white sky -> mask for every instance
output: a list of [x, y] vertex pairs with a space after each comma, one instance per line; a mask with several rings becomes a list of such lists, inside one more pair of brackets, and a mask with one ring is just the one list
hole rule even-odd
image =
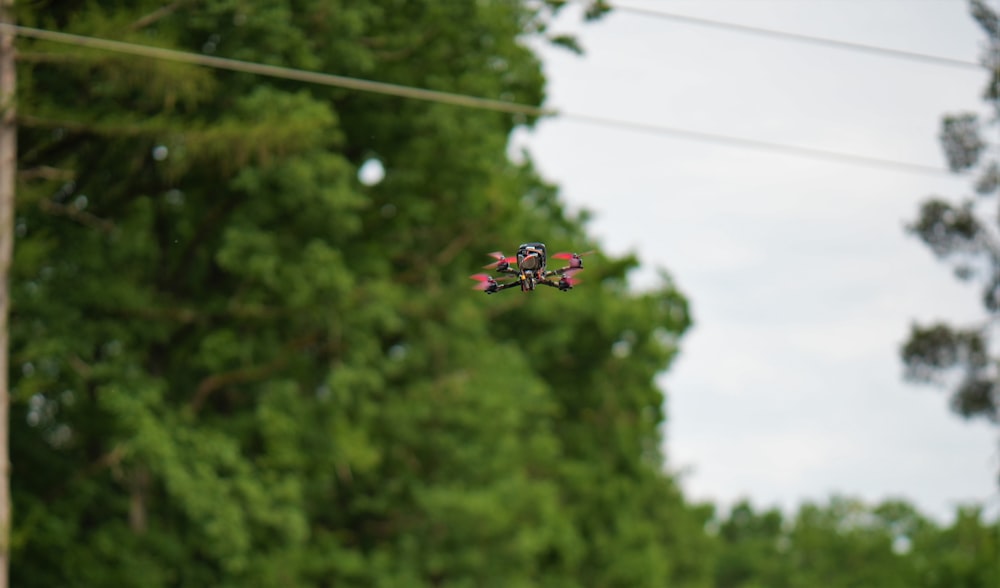
[[[515, 136], [514, 147], [526, 146], [546, 178], [560, 185], [566, 202], [595, 212], [591, 230], [610, 254], [637, 252], [645, 265], [635, 282], [652, 284], [656, 267], [668, 270], [691, 302], [696, 326], [682, 342], [682, 355], [661, 381], [668, 394], [667, 454], [672, 468], [681, 472], [689, 498], [727, 503], [748, 496], [758, 505], [793, 509], [804, 500], [824, 500], [835, 492], [875, 501], [902, 496], [928, 514], [949, 519], [957, 502], [987, 501], [995, 513], [1000, 505], [994, 478], [1000, 466], [996, 432], [983, 423], [963, 421], [949, 411], [944, 390], [905, 384], [897, 352], [912, 320], [973, 320], [981, 316], [976, 288], [960, 284], [904, 226], [929, 194], [958, 198], [972, 192], [969, 180], [818, 160], [555, 119]], [[945, 167], [936, 137], [942, 113], [982, 109], [986, 71], [956, 68], [706, 28], [621, 12], [584, 26], [577, 9], [567, 9], [554, 30], [576, 34], [587, 52], [582, 58], [560, 49], [539, 46], [549, 83], [547, 105], [565, 111]], [[963, 0], [622, 0], [619, 4], [953, 58], [977, 61], [984, 38]]]

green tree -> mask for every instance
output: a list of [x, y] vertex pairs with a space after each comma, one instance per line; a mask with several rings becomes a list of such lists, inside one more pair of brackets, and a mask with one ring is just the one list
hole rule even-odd
[[[571, 217], [528, 159], [517, 165], [506, 158], [508, 135], [524, 117], [270, 79], [24, 39], [19, 50], [21, 158], [19, 166], [12, 318], [13, 583], [19, 586], [234, 586], [257, 585], [618, 586], [707, 585], [709, 564], [700, 554], [707, 511], [686, 506], [659, 453], [663, 397], [653, 377], [667, 367], [690, 320], [685, 299], [666, 278], [659, 291], [634, 295], [626, 284], [636, 259], [596, 258], [584, 288], [488, 298], [469, 291], [466, 275], [499, 245], [543, 238], [554, 248], [591, 248], [583, 216]], [[537, 105], [543, 100], [544, 80], [538, 59], [519, 41], [524, 34], [548, 35], [546, 21], [563, 3], [291, 0], [146, 2], [42, 2], [21, 9], [21, 23], [55, 30]], [[360, 183], [356, 171], [369, 160], [380, 161], [386, 177], [373, 187]]]
[[979, 507], [958, 507], [954, 523], [943, 527], [919, 513], [912, 505], [900, 500], [888, 500], [875, 505], [834, 495], [825, 503], [803, 503], [793, 517], [786, 517], [778, 510], [755, 511], [749, 502], [738, 503], [725, 517], [716, 517], [712, 526], [717, 543], [715, 582], [716, 588], [809, 588], [815, 586], [843, 587], [936, 588], [947, 586], [975, 588], [994, 586], [1000, 579], [1000, 519], [990, 522]]
[[722, 547], [715, 569], [715, 586], [720, 587], [780, 586], [787, 585], [787, 578], [790, 572], [786, 557], [782, 557], [782, 551], [786, 546], [787, 539], [783, 514], [776, 508], [757, 514], [749, 501], [741, 501], [731, 509], [726, 519], [718, 522], [718, 538]]
[[919, 586], [930, 588], [977, 588], [994, 586], [1000, 583], [1000, 518], [991, 522], [987, 520], [980, 506], [962, 506], [957, 509], [954, 522], [949, 526], [942, 528], [924, 526], [912, 535], [912, 546], [910, 555], [919, 580]]
[[994, 216], [982, 209], [990, 199], [995, 204], [1000, 191], [1000, 161], [990, 149], [990, 138], [996, 138], [1000, 123], [1000, 17], [984, 0], [970, 0], [971, 14], [987, 36], [982, 61], [990, 77], [982, 98], [991, 110], [987, 117], [970, 111], [943, 116], [939, 137], [951, 171], [973, 174], [976, 196], [954, 203], [936, 196], [923, 203], [918, 217], [909, 227], [909, 231], [918, 236], [938, 258], [953, 263], [958, 279], [977, 282], [982, 287], [982, 300], [987, 316], [980, 324], [957, 326], [941, 322], [932, 324], [914, 324], [901, 352], [908, 378], [915, 381], [941, 383], [951, 387], [951, 407], [964, 418], [981, 418], [1000, 425], [1000, 387], [997, 382], [997, 356], [992, 349], [991, 328], [1000, 311], [1000, 231]]
[[907, 587], [914, 585], [910, 566], [905, 554], [898, 553], [899, 541], [903, 541], [898, 521], [907, 512], [905, 503], [887, 503], [873, 508], [858, 500], [833, 496], [826, 505], [805, 504], [800, 507], [789, 535], [789, 547], [787, 555], [793, 567], [791, 586], [804, 587], [817, 585], [846, 587], [857, 586]]

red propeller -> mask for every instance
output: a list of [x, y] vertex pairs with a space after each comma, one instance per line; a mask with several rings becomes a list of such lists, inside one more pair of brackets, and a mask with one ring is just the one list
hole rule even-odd
[[473, 289], [478, 290], [484, 291], [490, 288], [491, 286], [497, 284], [493, 277], [486, 274], [481, 273], [470, 276], [470, 279], [477, 280], [479, 283], [474, 286]]
[[583, 263], [581, 257], [593, 254], [596, 252], [592, 250], [582, 253], [574, 253], [564, 252], [556, 253], [551, 256], [555, 259], [570, 260], [570, 267], [575, 268], [583, 268]]
[[517, 258], [514, 256], [505, 257], [501, 252], [498, 251], [486, 254], [498, 260], [483, 267], [486, 268], [495, 268], [506, 264], [507, 265], [516, 262]]

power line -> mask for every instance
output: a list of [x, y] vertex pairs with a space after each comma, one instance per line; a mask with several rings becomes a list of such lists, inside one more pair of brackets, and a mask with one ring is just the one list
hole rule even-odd
[[14, 32], [22, 36], [60, 43], [195, 65], [310, 83], [467, 107], [534, 116], [555, 115], [556, 111], [508, 101], [489, 99], [448, 92], [437, 91], [324, 73], [219, 57], [106, 39], [14, 25], [0, 24], [0, 32]]
[[774, 142], [595, 115], [576, 113], [501, 100], [497, 100], [324, 73], [211, 56], [163, 48], [8, 24], [0, 24], [0, 32], [53, 42], [151, 58], [335, 87], [477, 109], [538, 117], [555, 116], [563, 119], [690, 140], [854, 164], [859, 164], [934, 175], [951, 174], [948, 170], [941, 167]]
[[867, 53], [943, 66], [967, 69], [982, 69], [982, 65], [978, 62], [967, 60], [851, 42], [828, 38], [740, 24], [662, 11], [606, 2], [614, 11], [676, 22], [680, 23], [772, 38]]
[[601, 125], [644, 132], [690, 140], [799, 156], [845, 163], [887, 168], [903, 171], [937, 175], [955, 175], [942, 167], [835, 151], [831, 150], [786, 144], [736, 136], [658, 125], [625, 121], [593, 115], [561, 113], [564, 118]]

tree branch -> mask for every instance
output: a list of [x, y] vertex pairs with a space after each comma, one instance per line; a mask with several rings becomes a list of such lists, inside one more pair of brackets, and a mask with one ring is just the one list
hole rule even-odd
[[39, 202], [39, 207], [45, 212], [58, 216], [64, 216], [83, 225], [106, 232], [112, 231], [115, 227], [114, 223], [72, 206], [54, 202], [47, 199]]
[[24, 181], [29, 181], [38, 179], [45, 180], [58, 180], [67, 181], [75, 178], [77, 173], [73, 170], [63, 169], [44, 165], [32, 168], [17, 171], [18, 178]]
[[254, 382], [262, 380], [273, 374], [286, 366], [293, 355], [312, 344], [320, 337], [314, 333], [299, 338], [287, 344], [284, 350], [278, 357], [262, 365], [246, 366], [206, 377], [200, 382], [190, 402], [190, 408], [193, 414], [197, 415], [211, 395], [215, 392], [230, 385]]
[[469, 232], [465, 232], [454, 239], [444, 248], [438, 254], [436, 259], [437, 265], [448, 265], [458, 254], [471, 240], [472, 236]]
[[140, 18], [129, 25], [126, 30], [131, 31], [136, 31], [151, 25], [160, 20], [170, 15], [190, 0], [176, 0], [172, 3], [164, 6]]

